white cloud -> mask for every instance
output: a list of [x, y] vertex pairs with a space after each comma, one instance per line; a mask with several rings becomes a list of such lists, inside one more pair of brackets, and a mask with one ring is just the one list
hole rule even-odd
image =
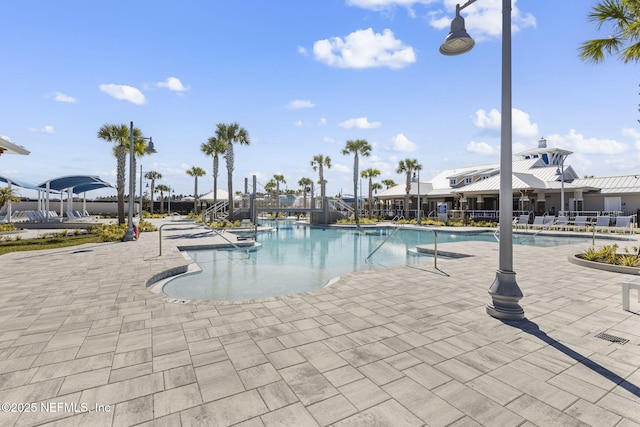
[[323, 141], [330, 144], [334, 144], [336, 143], [335, 139], [331, 138], [332, 137], [325, 136], [324, 138], [323, 136]]
[[362, 117], [360, 118], [355, 118], [344, 121], [339, 124], [339, 126], [346, 129], [350, 129], [354, 128], [359, 129], [370, 129], [377, 128], [381, 126], [381, 122], [369, 122], [367, 117]]
[[156, 86], [162, 88], [167, 88], [172, 91], [181, 92], [187, 91], [188, 89], [189, 88], [185, 87], [179, 79], [175, 77], [168, 77], [166, 81], [156, 83]]
[[400, 133], [392, 138], [393, 143], [392, 150], [398, 152], [413, 152], [417, 150], [417, 145], [408, 139], [404, 134]]
[[548, 146], [553, 146], [567, 149], [582, 154], [598, 154], [611, 155], [620, 154], [626, 152], [629, 147], [627, 144], [611, 139], [599, 139], [594, 137], [588, 138], [581, 134], [577, 133], [575, 129], [570, 129], [569, 134], [563, 135], [554, 134], [545, 138], [549, 141]]
[[[529, 114], [514, 108], [512, 110], [512, 124], [513, 134], [516, 135], [526, 137], [530, 137], [538, 135], [538, 127], [537, 123], [531, 123]], [[493, 109], [487, 112], [483, 109], [477, 110], [473, 119], [474, 125], [482, 129], [494, 131], [500, 131], [501, 127], [501, 113], [495, 109]]]
[[54, 127], [51, 125], [45, 125], [41, 128], [29, 128], [29, 131], [32, 132], [38, 132], [50, 134], [52, 134], [56, 131], [54, 131]]
[[358, 30], [343, 38], [337, 37], [315, 41], [313, 48], [314, 54], [316, 59], [330, 66], [341, 68], [368, 68], [379, 67], [402, 68], [416, 61], [416, 56], [412, 47], [406, 46], [399, 40], [395, 38], [391, 30], [385, 29], [382, 34], [373, 32], [372, 27], [365, 30]]
[[313, 108], [315, 107], [315, 104], [308, 100], [302, 100], [296, 99], [298, 100], [294, 100], [290, 101], [286, 108], [292, 110], [304, 109]]
[[307, 49], [302, 46], [297, 46], [297, 49], [298, 53], [304, 56], [307, 56], [308, 54]]
[[126, 85], [108, 84], [103, 84], [99, 85], [100, 92], [101, 91], [116, 99], [120, 100], [124, 100], [133, 103], [137, 105], [142, 105], [146, 103], [145, 97], [137, 88]]
[[309, 122], [307, 121], [297, 120], [299, 121], [294, 122], [294, 126], [299, 127], [309, 127], [311, 126]]
[[336, 164], [332, 164], [332, 166], [331, 170], [333, 170], [342, 173], [353, 173], [353, 167], [351, 166], [346, 166], [338, 163]]
[[482, 155], [492, 155], [496, 153], [496, 151], [493, 147], [488, 144], [484, 142], [480, 142], [470, 141], [464, 149], [468, 152], [474, 153]]
[[318, 126], [323, 126], [327, 124], [327, 119], [325, 118], [320, 118], [318, 122]]
[[631, 138], [635, 140], [634, 145], [636, 149], [640, 150], [640, 132], [635, 129], [631, 128], [624, 128], [622, 131], [623, 136], [625, 136]]
[[[486, 0], [484, 1], [475, 3], [463, 10], [462, 15], [465, 20], [465, 27], [468, 33], [477, 41], [482, 41], [491, 38], [495, 38], [501, 35], [502, 21], [502, 0]], [[524, 13], [519, 10], [517, 6], [517, 0], [512, 0], [512, 32], [514, 33], [529, 27], [536, 27], [536, 17], [529, 13]], [[456, 5], [461, 2], [458, 0], [444, 0], [444, 4], [447, 11], [453, 14], [449, 16], [444, 16], [440, 11], [431, 15], [430, 25], [438, 29], [449, 29], [452, 20], [455, 15]]]
[[76, 99], [68, 95], [59, 92], [55, 92], [54, 100], [59, 102], [74, 103], [76, 102]]

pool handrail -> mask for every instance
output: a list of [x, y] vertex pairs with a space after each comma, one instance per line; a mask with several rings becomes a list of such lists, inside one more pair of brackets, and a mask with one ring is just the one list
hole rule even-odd
[[[365, 262], [369, 262], [370, 258], [400, 229], [397, 225], [392, 232], [365, 258]], [[434, 268], [437, 269], [437, 260], [438, 256], [437, 255], [438, 251], [437, 249], [438, 239], [438, 235], [436, 229], [424, 227], [424, 231], [429, 231], [434, 233]]]

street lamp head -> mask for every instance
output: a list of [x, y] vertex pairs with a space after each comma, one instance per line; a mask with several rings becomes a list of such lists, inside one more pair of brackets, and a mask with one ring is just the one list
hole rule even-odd
[[466, 31], [464, 18], [460, 14], [460, 7], [459, 3], [456, 7], [456, 15], [451, 24], [451, 30], [440, 47], [440, 53], [444, 55], [451, 56], [462, 54], [471, 50], [475, 44], [474, 40], [470, 37]]
[[147, 153], [157, 153], [157, 150], [155, 150], [154, 145], [152, 139], [152, 137], [149, 137], [149, 144], [145, 151]]

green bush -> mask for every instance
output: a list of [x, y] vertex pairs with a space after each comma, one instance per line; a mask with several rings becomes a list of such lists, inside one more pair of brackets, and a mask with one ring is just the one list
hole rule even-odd
[[138, 227], [140, 232], [144, 232], [157, 231], [157, 229], [151, 222], [143, 220], [142, 219], [139, 223]]
[[0, 232], [15, 231], [16, 229], [15, 225], [12, 223], [1, 223], [0, 226]]
[[109, 242], [122, 241], [126, 232], [127, 228], [126, 224], [120, 225], [116, 223], [111, 223], [107, 224], [95, 225], [91, 227], [90, 232], [93, 234], [97, 234], [103, 242]]

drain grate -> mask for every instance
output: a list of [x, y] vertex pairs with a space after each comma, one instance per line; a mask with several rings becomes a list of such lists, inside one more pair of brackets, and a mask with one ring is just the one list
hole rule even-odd
[[603, 332], [598, 334], [595, 337], [615, 343], [624, 344], [625, 344], [630, 341], [629, 340], [624, 338], [615, 336]]
[[170, 303], [181, 304], [185, 304], [189, 302], [189, 300], [172, 298], [165, 298], [164, 301]]

